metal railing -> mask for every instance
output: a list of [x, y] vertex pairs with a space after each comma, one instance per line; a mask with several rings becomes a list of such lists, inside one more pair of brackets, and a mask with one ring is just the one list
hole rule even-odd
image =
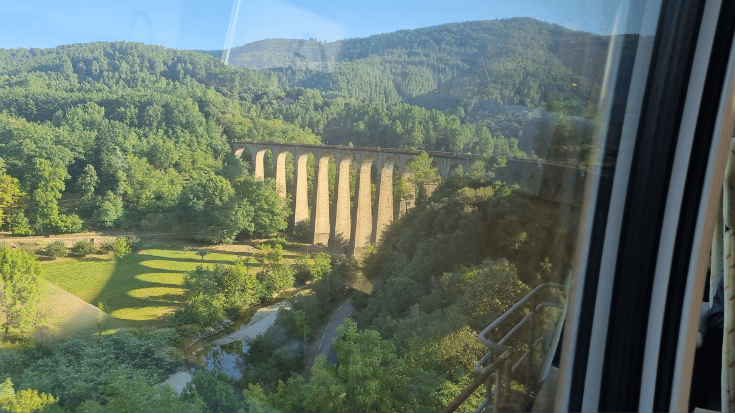
[[[547, 353], [552, 343], [552, 335], [544, 332], [537, 339], [535, 331], [535, 321], [540, 310], [546, 307], [563, 308], [563, 304], [555, 302], [546, 302], [536, 303], [538, 292], [551, 287], [563, 292], [564, 286], [559, 284], [541, 284], [536, 287], [481, 332], [478, 336], [479, 341], [488, 348], [488, 352], [477, 362], [476, 367], [480, 374], [441, 412], [446, 413], [454, 412], [458, 408], [484, 383], [486, 384], [486, 398], [474, 412], [479, 413], [487, 410], [497, 412], [512, 405], [511, 397], [511, 375], [517, 371], [524, 361], [528, 359], [526, 398], [530, 392], [529, 386], [535, 373], [533, 363], [533, 351], [539, 344], [544, 343], [543, 348]], [[515, 362], [511, 359], [513, 352], [507, 344], [522, 327], [529, 322], [531, 323], [528, 348]], [[506, 325], [513, 320], [513, 315], [524, 308], [531, 301], [531, 310], [497, 342], [493, 337], [493, 331]], [[561, 318], [556, 320], [555, 324], [559, 322]]]

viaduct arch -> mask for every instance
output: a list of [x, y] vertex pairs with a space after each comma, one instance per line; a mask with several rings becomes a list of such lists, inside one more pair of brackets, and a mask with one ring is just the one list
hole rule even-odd
[[[410, 207], [405, 200], [394, 200], [393, 187], [394, 170], [399, 178], [408, 179], [406, 167], [420, 151], [366, 147], [354, 147], [266, 142], [231, 142], [232, 148], [238, 158], [246, 149], [252, 154], [254, 175], [257, 180], [266, 177], [264, 159], [267, 151], [271, 151], [277, 192], [283, 199], [287, 199], [286, 159], [288, 154], [292, 154], [294, 166], [292, 190], [293, 225], [300, 225], [310, 218], [310, 231], [313, 237], [313, 244], [328, 246], [333, 250], [359, 256], [371, 244], [379, 241], [387, 225]], [[574, 165], [541, 160], [508, 159], [498, 178], [522, 185], [520, 190], [534, 196], [576, 207], [581, 204], [586, 169], [579, 169]], [[476, 157], [471, 155], [442, 152], [426, 152], [432, 157], [438, 173], [444, 181], [456, 170], [469, 171]], [[312, 195], [308, 198], [307, 167], [308, 155], [313, 155], [315, 162]], [[329, 189], [329, 162], [334, 161], [336, 171], [332, 200]], [[351, 197], [350, 174], [353, 164], [357, 172], [354, 198]], [[373, 169], [377, 176], [376, 188], [373, 201], [372, 180]]]

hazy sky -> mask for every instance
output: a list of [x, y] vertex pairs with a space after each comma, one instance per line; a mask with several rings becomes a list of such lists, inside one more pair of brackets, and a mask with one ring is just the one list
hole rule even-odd
[[0, 48], [33, 47], [42, 48], [81, 42], [127, 40], [181, 49], [222, 49], [227, 45], [236, 46], [266, 38], [313, 38], [330, 41], [452, 22], [526, 16], [556, 23], [569, 28], [606, 34], [610, 32], [619, 0], [459, 0], [441, 1], [431, 0], [415, 1], [385, 0], [351, 1], [291, 0], [240, 0], [238, 17], [232, 26], [230, 43], [227, 35], [238, 0], [189, 0], [7, 0], [0, 15]]

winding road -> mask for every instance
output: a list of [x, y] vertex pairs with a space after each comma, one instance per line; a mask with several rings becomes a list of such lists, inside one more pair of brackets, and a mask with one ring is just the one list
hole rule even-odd
[[343, 324], [345, 320], [351, 316], [355, 311], [351, 304], [351, 300], [347, 299], [334, 311], [327, 324], [322, 327], [317, 333], [318, 338], [310, 347], [306, 365], [310, 369], [315, 359], [320, 355], [324, 355], [329, 363], [334, 365], [337, 361], [337, 355], [331, 341], [337, 336], [336, 331], [339, 326]]

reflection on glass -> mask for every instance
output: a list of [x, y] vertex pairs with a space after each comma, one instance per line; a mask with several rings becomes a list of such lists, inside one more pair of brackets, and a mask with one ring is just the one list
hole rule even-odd
[[[166, 284], [171, 305], [156, 323], [124, 318], [122, 326], [151, 328], [135, 334], [155, 348], [133, 363], [117, 356], [115, 344], [85, 358], [110, 357], [105, 369], [123, 372], [113, 379], [100, 372], [82, 394], [71, 391], [82, 384], [72, 377], [63, 386], [42, 380], [57, 346], [0, 371], [11, 378], [10, 396], [19, 388], [31, 388], [51, 396], [63, 408], [118, 406], [138, 384], [155, 385], [214, 338], [225, 317], [254, 330], [237, 338], [251, 348], [246, 357], [221, 351], [207, 354], [204, 369], [226, 373], [197, 378], [181, 395], [164, 395], [182, 410], [213, 409], [219, 397], [232, 409], [269, 407], [282, 411], [437, 411], [447, 408], [519, 411], [531, 408], [557, 364], [553, 358], [559, 339], [587, 184], [616, 161], [599, 136], [619, 124], [609, 110], [624, 103], [607, 99], [616, 62], [630, 62], [637, 36], [612, 35], [615, 8], [526, 2], [492, 5], [464, 2], [426, 5], [289, 3], [275, 0], [261, 4], [239, 1], [206, 7], [175, 1], [124, 5], [86, 4], [84, 9], [10, 8], [0, 22], [11, 29], [0, 50], [0, 184], [8, 197], [0, 197], [0, 226], [16, 246], [21, 235], [77, 233], [88, 230], [165, 234], [152, 245], [215, 245], [156, 261], [150, 270], [185, 273], [179, 285]], [[108, 311], [127, 308], [125, 282], [126, 254], [117, 254], [110, 281], [97, 282]], [[277, 313], [256, 312], [256, 306], [286, 298], [294, 285], [303, 291]], [[34, 339], [28, 320], [7, 326], [6, 337]], [[46, 23], [23, 36], [9, 20]], [[138, 393], [140, 406], [164, 392]], [[135, 274], [150, 284], [161, 284], [156, 275]], [[207, 258], [212, 249], [228, 258]], [[2, 357], [22, 351], [11, 345]], [[107, 25], [107, 13], [121, 18]]]

